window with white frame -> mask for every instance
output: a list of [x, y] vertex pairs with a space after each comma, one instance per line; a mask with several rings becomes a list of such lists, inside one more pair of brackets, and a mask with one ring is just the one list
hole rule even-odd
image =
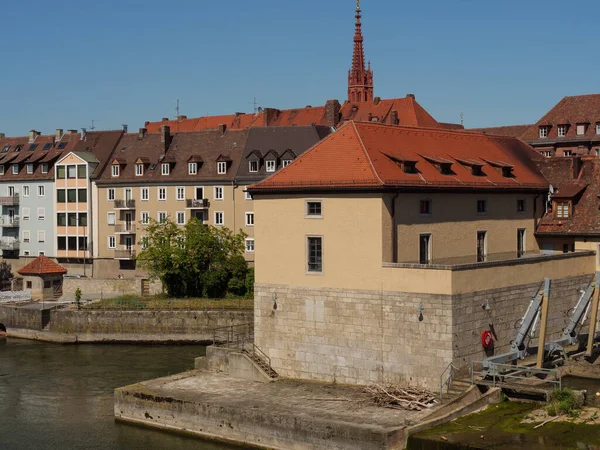
[[267, 160], [266, 163], [266, 171], [269, 172], [275, 172], [276, 168], [276, 161], [274, 160]]
[[169, 175], [170, 173], [170, 164], [168, 163], [162, 163], [161, 166], [161, 174], [164, 175]]
[[116, 247], [116, 236], [108, 236], [108, 248], [111, 249], [115, 249]]
[[245, 241], [245, 249], [246, 253], [254, 253], [254, 238], [246, 238]]
[[150, 220], [150, 217], [149, 212], [141, 212], [141, 221], [142, 225], [148, 225]]
[[224, 200], [223, 187], [219, 186], [215, 186], [214, 189], [214, 200]]
[[223, 226], [224, 222], [224, 212], [217, 211], [215, 212], [214, 213], [214, 225], [217, 226]]
[[245, 191], [245, 200], [252, 200], [252, 195], [249, 193], [251, 192]]
[[4, 165], [0, 165], [0, 175], [4, 175], [5, 173]]
[[600, 135], [600, 122], [597, 122], [596, 125], [596, 134], [599, 135]]
[[30, 231], [26, 230], [23, 232], [22, 238], [24, 243], [29, 243], [30, 241]]
[[162, 187], [158, 188], [158, 200], [161, 201], [166, 201], [167, 199], [167, 190], [165, 187]]
[[139, 163], [137, 164], [136, 165], [136, 176], [143, 176], [144, 174], [144, 165]]
[[246, 212], [245, 215], [245, 225], [248, 227], [253, 227], [254, 225], [254, 213], [252, 212]]
[[23, 221], [24, 220], [30, 220], [30, 208], [28, 207], [23, 207], [22, 209], [22, 213], [21, 213]]
[[558, 135], [558, 137], [565, 137], [566, 135], [567, 126], [565, 125], [559, 125], [557, 129]]
[[541, 151], [542, 155], [548, 158], [550, 158], [552, 156], [552, 152], [550, 151]]
[[23, 188], [23, 197], [29, 197], [30, 195], [30, 187], [28, 185], [24, 185]]
[[108, 212], [107, 215], [107, 224], [110, 226], [114, 226], [116, 223], [116, 213], [114, 212]]
[[196, 175], [197, 173], [197, 163], [193, 162], [188, 164], [188, 174], [191, 175]]
[[158, 221], [159, 223], [163, 223], [167, 221], [168, 216], [167, 212], [158, 212]]
[[176, 192], [177, 190], [177, 200], [180, 201], [185, 200], [185, 187], [177, 187]]
[[282, 163], [282, 167], [284, 167], [284, 168], [291, 164], [294, 161], [290, 160], [283, 160]]
[[44, 197], [45, 195], [45, 186], [43, 185], [38, 185], [38, 197]]
[[176, 215], [177, 221], [177, 225], [185, 225], [185, 212], [177, 212]]
[[112, 165], [112, 177], [119, 177], [120, 172], [120, 168], [119, 165], [115, 164], [116, 165]]
[[144, 201], [148, 201], [149, 199], [149, 188], [147, 187], [143, 187], [145, 188], [141, 188], [141, 200]]
[[217, 173], [220, 174], [226, 174], [227, 170], [227, 163], [223, 161], [221, 161], [217, 163]]
[[42, 231], [38, 231], [38, 243], [44, 243], [45, 241], [46, 235], [45, 231], [41, 230]]
[[572, 156], [572, 150], [564, 150], [563, 152], [563, 156], [567, 157]]
[[33, 174], [34, 165], [32, 163], [28, 163], [26, 166], [26, 173], [29, 174]]
[[13, 164], [12, 167], [12, 172], [15, 176], [16, 175], [19, 173], [19, 165], [17, 164]]
[[12, 196], [11, 197], [16, 195], [16, 191], [14, 186], [8, 186], [8, 196]]
[[38, 220], [42, 221], [45, 220], [45, 207], [40, 207], [38, 208], [37, 209], [37, 216]]
[[577, 135], [584, 135], [586, 132], [586, 125], [584, 124], [577, 124]]
[[114, 201], [115, 199], [115, 189], [113, 188], [109, 188], [107, 191], [107, 197], [108, 201]]
[[540, 126], [542, 127], [539, 127], [539, 137], [542, 138], [547, 138], [548, 136], [548, 127], [544, 126]]
[[249, 172], [253, 173], [258, 172], [259, 166], [259, 161], [257, 160], [251, 160], [253, 161], [249, 161]]
[[48, 172], [48, 163], [42, 163], [40, 166], [42, 175], [43, 174], [47, 174]]

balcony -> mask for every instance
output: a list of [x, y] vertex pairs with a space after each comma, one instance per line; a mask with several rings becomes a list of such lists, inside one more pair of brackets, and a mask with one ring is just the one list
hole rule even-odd
[[115, 234], [125, 235], [132, 234], [136, 234], [136, 224], [132, 223], [124, 222], [126, 223], [117, 223], [114, 230]]
[[136, 255], [136, 254], [135, 250], [131, 249], [117, 249], [119, 250], [115, 250], [115, 254], [114, 259], [121, 260], [131, 260], [135, 259]]
[[4, 237], [0, 239], [0, 250], [7, 251], [18, 251], [20, 248], [20, 241], [14, 238], [8, 238]]
[[19, 205], [19, 196], [20, 195], [17, 194], [10, 196], [4, 196], [0, 197], [0, 205], [5, 206], [14, 206]]
[[135, 205], [135, 200], [115, 200], [114, 204], [114, 208], [117, 210], [134, 210], [136, 206]]
[[18, 228], [20, 225], [20, 218], [17, 216], [8, 216], [4, 215], [6, 216], [0, 216], [0, 227], [11, 228]]
[[208, 199], [201, 199], [197, 200], [193, 199], [187, 199], [186, 202], [186, 209], [205, 209], [209, 207], [209, 204]]

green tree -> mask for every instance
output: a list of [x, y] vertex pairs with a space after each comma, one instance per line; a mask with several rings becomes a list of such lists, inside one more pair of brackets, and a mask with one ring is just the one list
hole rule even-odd
[[245, 289], [240, 290], [233, 279], [241, 279], [243, 286], [248, 266], [243, 256], [245, 235], [243, 232], [235, 234], [227, 228], [206, 226], [193, 217], [182, 229], [169, 219], [161, 223], [152, 220], [147, 229], [147, 234], [143, 240], [144, 248], [137, 258], [140, 266], [148, 271], [151, 278], [160, 279], [170, 297], [224, 297], [230, 290], [237, 295], [244, 295]]

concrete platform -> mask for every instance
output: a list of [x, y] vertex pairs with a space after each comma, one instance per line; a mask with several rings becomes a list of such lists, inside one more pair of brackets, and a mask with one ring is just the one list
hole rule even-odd
[[160, 428], [181, 431], [213, 439], [253, 445], [261, 448], [293, 450], [322, 449], [359, 449], [363, 450], [402, 449], [404, 442], [404, 428], [418, 422], [432, 411], [413, 412], [381, 408], [372, 405], [361, 387], [335, 385], [289, 380], [282, 380], [267, 384], [235, 379], [219, 373], [195, 370], [186, 373], [120, 388], [115, 391], [115, 419]]

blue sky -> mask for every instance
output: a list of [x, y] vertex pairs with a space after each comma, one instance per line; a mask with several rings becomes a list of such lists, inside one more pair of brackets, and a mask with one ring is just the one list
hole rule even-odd
[[[0, 131], [10, 135], [25, 135], [32, 127], [46, 133], [59, 129], [89, 127], [94, 119], [98, 129], [114, 129], [128, 123], [130, 130], [143, 126], [143, 121], [175, 116], [176, 99], [181, 100], [181, 113], [191, 117], [240, 111], [251, 112], [254, 95], [262, 107], [288, 108], [323, 104], [329, 98], [345, 99], [347, 71], [351, 62], [355, 0], [261, 0], [257, 1], [159, 0], [22, 0], [4, 2], [2, 10], [2, 38], [0, 42]], [[569, 2], [554, 0], [362, 0], [366, 55], [371, 61], [375, 76], [375, 94], [384, 98], [402, 97], [410, 92], [439, 121], [458, 122], [462, 111], [467, 127], [492, 126], [535, 122], [563, 96], [600, 92], [598, 47], [600, 2], [593, 0]]]

